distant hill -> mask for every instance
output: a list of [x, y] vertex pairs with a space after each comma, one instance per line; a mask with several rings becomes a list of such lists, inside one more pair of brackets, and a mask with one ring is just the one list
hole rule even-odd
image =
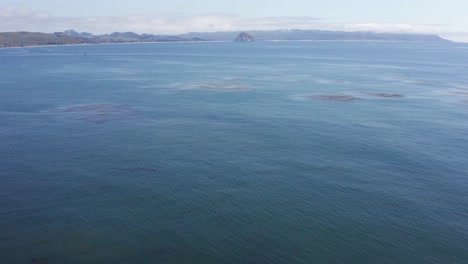
[[75, 44], [79, 44], [85, 42], [81, 39], [76, 37], [69, 36], [63, 33], [48, 33], [26, 32], [9, 32], [5, 33], [0, 33], [0, 47], [16, 47], [21, 46], [44, 45], [56, 45]]
[[86, 32], [80, 33], [73, 30], [68, 30], [63, 33], [71, 36], [78, 37], [84, 39], [88, 43], [115, 43], [138, 42], [171, 42], [194, 41], [204, 41], [203, 39], [195, 37], [194, 38], [188, 37], [184, 37], [168, 35], [139, 34], [132, 32], [115, 32], [110, 34], [94, 35]]
[[86, 38], [90, 38], [94, 36], [93, 34], [85, 32], [80, 33], [72, 29], [71, 30], [67, 30], [63, 32], [64, 34], [75, 37]]
[[255, 38], [250, 34], [246, 32], [241, 32], [235, 39], [234, 41], [239, 42], [251, 42], [255, 40]]
[[80, 33], [73, 30], [67, 30], [63, 32], [49, 33], [27, 32], [10, 32], [0, 33], [0, 47], [16, 47], [31, 46], [54, 45], [81, 44], [123, 43], [140, 42], [171, 42], [194, 41], [204, 41], [203, 39], [197, 38], [187, 38], [176, 36], [157, 35], [147, 34], [141, 34], [141, 35], [131, 32], [115, 32], [111, 34], [95, 35], [85, 32]]
[[[393, 41], [416, 42], [451, 42], [436, 35], [424, 34], [413, 34], [391, 33], [359, 32], [328, 31], [326, 30], [303, 30], [295, 29], [293, 30], [283, 30], [261, 31], [249, 31], [248, 33], [258, 41], [271, 41], [275, 40], [282, 41], [300, 41], [304, 40], [315, 41]], [[200, 38], [208, 40], [223, 41], [231, 41], [244, 32], [236, 31], [231, 32], [220, 32], [190, 33], [178, 35], [178, 36], [186, 38]]]

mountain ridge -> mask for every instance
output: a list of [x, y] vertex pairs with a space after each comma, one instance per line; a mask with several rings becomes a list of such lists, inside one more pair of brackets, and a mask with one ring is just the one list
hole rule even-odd
[[259, 30], [247, 31], [194, 32], [182, 34], [172, 35], [139, 34], [132, 32], [115, 32], [108, 34], [95, 35], [87, 32], [79, 32], [72, 29], [62, 32], [48, 33], [20, 31], [22, 32], [6, 32], [0, 33], [0, 47], [14, 47], [31, 46], [54, 45], [83, 44], [124, 43], [147, 42], [179, 42], [202, 41], [235, 41], [240, 36], [247, 37], [243, 40], [268, 41], [382, 41], [421, 42], [452, 42], [437, 35], [427, 34], [385, 33], [358, 31], [354, 32], [319, 30], [305, 30], [301, 29], [281, 30], [271, 30], [263, 31]]

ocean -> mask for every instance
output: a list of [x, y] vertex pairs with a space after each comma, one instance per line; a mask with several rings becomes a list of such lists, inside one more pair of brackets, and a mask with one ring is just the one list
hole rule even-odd
[[0, 263], [381, 263], [468, 263], [468, 44], [446, 43], [324, 42], [265, 42], [243, 43], [204, 42], [66, 46], [0, 49]]

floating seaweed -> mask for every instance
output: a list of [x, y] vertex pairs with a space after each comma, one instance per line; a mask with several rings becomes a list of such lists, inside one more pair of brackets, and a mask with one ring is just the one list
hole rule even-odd
[[388, 98], [401, 98], [406, 97], [402, 94], [390, 93], [371, 93], [369, 92], [364, 94], [375, 97]]
[[347, 102], [361, 100], [361, 98], [350, 95], [334, 94], [324, 94], [320, 95], [311, 95], [305, 96], [309, 99], [325, 101]]
[[112, 104], [105, 103], [101, 104], [78, 105], [72, 106], [50, 110], [49, 113], [62, 114], [67, 115], [70, 119], [78, 121], [87, 122], [97, 123], [113, 121], [134, 119], [138, 117], [138, 115], [134, 109], [129, 106], [125, 104]]

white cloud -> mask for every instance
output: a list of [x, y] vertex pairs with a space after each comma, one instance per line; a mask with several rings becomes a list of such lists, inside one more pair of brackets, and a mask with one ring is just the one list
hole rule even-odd
[[341, 25], [336, 25], [336, 27], [343, 27], [347, 31], [374, 31], [383, 32], [416, 33], [435, 33], [441, 30], [436, 26], [423, 25], [401, 24], [377, 23], [352, 23], [348, 24]]
[[31, 31], [52, 32], [70, 29], [89, 32], [96, 34], [109, 33], [116, 31], [132, 31], [138, 33], [169, 34], [174, 34], [192, 32], [225, 31], [258, 30], [291, 29], [315, 29], [349, 31], [363, 31], [413, 33], [430, 33], [443, 35], [453, 39], [460, 36], [465, 37], [468, 33], [460, 33], [454, 34], [443, 30], [444, 25], [430, 25], [367, 23], [329, 23], [322, 19], [311, 17], [276, 17], [246, 18], [230, 14], [183, 15], [173, 14], [145, 14], [117, 17], [59, 17], [43, 12], [34, 10], [19, 4], [0, 7], [0, 31]]

